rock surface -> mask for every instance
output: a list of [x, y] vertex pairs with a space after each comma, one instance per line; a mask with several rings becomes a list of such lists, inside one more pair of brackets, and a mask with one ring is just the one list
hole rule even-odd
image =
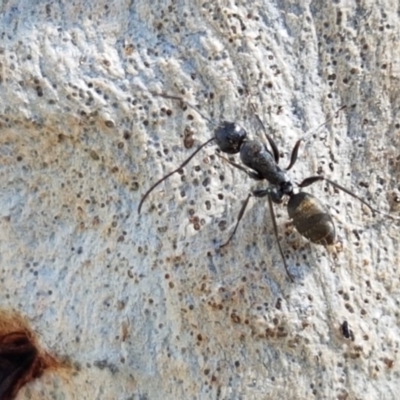
[[[255, 110], [280, 148], [283, 165], [287, 165], [294, 142], [305, 135], [307, 140], [290, 175], [295, 182], [322, 172], [385, 212], [400, 216], [399, 18], [397, 1], [343, 2], [252, 1], [178, 2], [158, 1], [37, 2], [12, 0], [1, 3], [0, 84], [0, 125], [1, 223], [0, 259], [2, 308], [24, 315], [47, 352], [69, 361], [70, 370], [49, 372], [22, 388], [17, 398], [48, 399], [358, 399], [397, 398], [400, 372], [398, 354], [400, 337], [399, 222], [373, 214], [357, 200], [320, 182], [307, 189], [328, 205], [336, 224], [338, 243], [333, 249], [309, 244], [292, 228], [284, 205], [275, 208], [282, 247], [295, 282], [287, 280], [265, 199], [251, 199], [238, 231], [228, 247], [219, 249], [234, 227], [242, 202], [256, 183], [217, 157], [211, 143], [184, 170], [156, 188], [145, 202], [139, 216], [137, 210], [142, 195], [155, 181], [184, 161], [198, 145], [212, 137], [213, 126], [193, 110], [174, 100], [158, 97], [154, 93], [181, 95], [217, 123], [222, 120], [239, 121], [253, 137], [265, 140]], [[348, 107], [335, 117], [342, 104]], [[314, 130], [333, 116], [324, 127]]]

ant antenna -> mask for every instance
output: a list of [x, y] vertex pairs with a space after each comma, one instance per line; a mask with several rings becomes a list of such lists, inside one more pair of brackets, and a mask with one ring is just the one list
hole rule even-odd
[[[194, 156], [203, 148], [208, 144], [215, 140], [215, 137], [214, 137], [204, 142], [206, 143], [201, 144], [199, 148], [177, 168], [166, 175], [153, 184], [145, 193], [142, 198], [139, 204], [138, 209], [138, 213], [140, 214], [142, 206], [145, 200], [152, 191], [161, 183], [180, 170], [189, 163]], [[160, 93], [150, 92], [152, 95], [179, 101], [184, 104], [191, 108], [195, 111], [203, 118], [216, 128], [217, 126], [212, 120], [205, 115], [195, 106], [191, 104], [186, 101], [181, 97], [172, 95], [169, 95], [165, 93]]]
[[221, 151], [230, 154], [234, 154], [239, 153], [242, 145], [246, 139], [248, 133], [240, 126], [234, 122], [223, 121], [217, 125], [208, 117], [204, 115], [198, 108], [185, 101], [182, 97], [170, 95], [163, 93], [151, 93], [157, 96], [180, 101], [197, 112], [202, 117], [212, 125], [215, 127], [213, 137], [204, 143], [176, 169], [159, 180], [145, 193], [140, 202], [138, 208], [138, 213], [140, 214], [143, 203], [150, 193], [157, 186], [172, 175], [180, 170], [205, 146], [210, 142], [215, 140], [220, 150]]
[[341, 111], [347, 108], [347, 105], [344, 105], [338, 109], [334, 114], [334, 115], [326, 120], [316, 128], [310, 131], [307, 135], [307, 133], [299, 140], [306, 142], [311, 136], [316, 135], [317, 132], [328, 123], [339, 116], [340, 111]]
[[177, 168], [166, 175], [160, 179], [154, 184], [149, 188], [143, 196], [139, 204], [138, 209], [138, 214], [140, 214], [141, 210], [141, 208], [145, 200], [152, 191], [161, 183], [180, 170], [186, 165], [190, 162], [190, 161], [201, 149], [214, 140], [216, 139], [213, 137], [204, 143], [188, 158]]
[[180, 101], [180, 102], [185, 104], [189, 107], [193, 109], [195, 111], [203, 118], [215, 127], [217, 126], [212, 120], [205, 115], [195, 106], [186, 101], [181, 97], [172, 95], [169, 95], [164, 93], [160, 93], [150, 92], [152, 95], [169, 99], [176, 100]]
[[320, 128], [324, 126], [329, 122], [338, 116], [339, 112], [347, 107], [348, 106], [344, 105], [336, 111], [334, 115], [328, 119], [314, 130], [313, 130], [308, 134], [307, 134], [297, 141], [292, 151], [289, 165], [286, 169], [287, 171], [291, 169], [297, 160], [299, 148], [301, 144], [301, 142], [305, 142], [309, 139], [306, 139], [311, 136], [316, 134]]
[[265, 136], [273, 152], [274, 158], [276, 163], [278, 164], [279, 160], [279, 151], [275, 143], [270, 135], [268, 135], [267, 130], [259, 115], [256, 110], [254, 103], [250, 103], [251, 106], [253, 110], [254, 115], [256, 116], [257, 120], [261, 126]]
[[[334, 115], [326, 120], [320, 125], [315, 129], [310, 131], [310, 133], [305, 135], [300, 139], [296, 143], [293, 149], [290, 163], [286, 170], [290, 170], [293, 166], [297, 158], [299, 148], [302, 141], [307, 141], [309, 137], [316, 134], [321, 127], [325, 126], [329, 122], [338, 117], [340, 111], [347, 108], [347, 105], [344, 105], [337, 110]], [[270, 135], [268, 135], [266, 128], [255, 108], [255, 104], [251, 103], [252, 110], [263, 130], [267, 140], [270, 145], [271, 146], [276, 163], [278, 164], [279, 160], [279, 152], [277, 147]]]

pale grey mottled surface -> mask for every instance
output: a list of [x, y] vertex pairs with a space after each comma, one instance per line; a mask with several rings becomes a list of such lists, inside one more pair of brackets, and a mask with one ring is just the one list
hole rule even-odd
[[[399, 10], [397, 1], [342, 1], [326, 2], [271, 1], [145, 1], [48, 2], [2, 1], [0, 21], [0, 199], [1, 221], [0, 262], [2, 308], [16, 310], [26, 316], [49, 352], [69, 358], [79, 370], [67, 378], [50, 373], [21, 391], [19, 398], [96, 399], [396, 399], [400, 382], [398, 353], [400, 338], [399, 224], [372, 214], [351, 197], [318, 183], [309, 190], [331, 206], [340, 242], [335, 251], [308, 244], [292, 229], [284, 207], [276, 207], [281, 240], [295, 284], [287, 281], [264, 200], [252, 200], [233, 243], [221, 252], [217, 246], [228, 238], [242, 203], [254, 182], [216, 157], [211, 145], [184, 170], [184, 181], [177, 174], [152, 193], [138, 217], [137, 206], [144, 191], [164, 174], [176, 167], [194, 150], [184, 148], [184, 133], [193, 133], [195, 147], [212, 136], [211, 127], [193, 111], [184, 111], [179, 103], [153, 96], [149, 91], [182, 93], [216, 121], [227, 119], [240, 121], [252, 136], [263, 138], [250, 107], [253, 103], [281, 149], [285, 166], [295, 141], [325, 121], [344, 103], [349, 106], [301, 149], [299, 160], [291, 176], [296, 181], [320, 171], [358, 193], [381, 209], [398, 215], [400, 122]], [[345, 339], [339, 327], [347, 319], [356, 340]]]

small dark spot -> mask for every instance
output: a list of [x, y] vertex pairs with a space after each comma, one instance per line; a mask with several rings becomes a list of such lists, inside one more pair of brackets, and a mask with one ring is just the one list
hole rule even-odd
[[184, 133], [184, 147], [187, 149], [191, 149], [194, 145], [194, 140], [193, 136], [194, 132], [188, 127], [186, 127]]
[[210, 180], [211, 181], [209, 177], [207, 177], [203, 180], [202, 184], [205, 188], [206, 187], [210, 184]]
[[231, 315], [231, 319], [232, 319], [234, 323], [239, 323], [241, 322], [241, 318], [234, 312], [232, 312]]
[[276, 309], [280, 310], [281, 308], [282, 303], [282, 299], [280, 298], [278, 298], [275, 306], [276, 308]]
[[137, 182], [132, 182], [131, 189], [131, 190], [136, 191], [139, 189], [139, 183]]
[[348, 303], [346, 303], [345, 306], [347, 310], [351, 313], [354, 313], [354, 308]]
[[350, 339], [354, 341], [354, 335], [352, 331], [349, 326], [348, 322], [346, 320], [342, 323], [341, 327], [341, 331], [343, 335], [346, 339]]
[[96, 161], [98, 161], [100, 158], [96, 151], [92, 150], [90, 150], [90, 154], [89, 152], [91, 158]]
[[220, 222], [219, 220], [218, 226], [221, 231], [225, 231], [227, 226], [227, 221], [225, 220], [221, 220]]
[[114, 121], [110, 120], [106, 120], [105, 123], [105, 125], [109, 128], [113, 128], [115, 125]]
[[37, 94], [40, 98], [41, 97], [43, 96], [43, 90], [41, 86], [37, 86], [36, 88]]
[[391, 369], [392, 368], [394, 364], [394, 360], [390, 359], [386, 357], [383, 360], [387, 367], [387, 368]]

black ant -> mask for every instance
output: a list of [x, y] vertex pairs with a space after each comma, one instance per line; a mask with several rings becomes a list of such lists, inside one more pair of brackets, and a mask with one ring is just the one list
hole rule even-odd
[[[300, 145], [304, 138], [298, 140], [292, 150], [289, 164], [287, 168], [283, 169], [279, 166], [279, 151], [271, 136], [267, 132], [260, 118], [256, 114], [272, 151], [268, 150], [267, 146], [259, 141], [248, 139], [246, 131], [235, 122], [222, 121], [214, 130], [214, 137], [204, 143], [187, 159], [177, 168], [163, 177], [150, 187], [143, 196], [139, 204], [138, 213], [140, 213], [143, 203], [153, 189], [176, 172], [180, 171], [203, 147], [215, 140], [221, 152], [229, 154], [240, 153], [240, 158], [245, 167], [233, 162], [218, 154], [217, 155], [234, 167], [239, 169], [255, 180], [268, 180], [269, 188], [252, 190], [243, 204], [238, 216], [237, 222], [232, 233], [229, 238], [221, 247], [226, 246], [233, 237], [243, 216], [251, 196], [260, 197], [267, 197], [274, 230], [281, 256], [288, 276], [293, 281], [288, 269], [278, 236], [278, 232], [273, 203], [279, 204], [283, 202], [283, 197], [288, 195], [289, 199], [287, 206], [289, 216], [298, 232], [303, 236], [315, 244], [330, 245], [335, 242], [336, 235], [334, 223], [328, 208], [321, 203], [315, 196], [302, 191], [295, 193], [292, 182], [286, 174], [294, 165], [297, 159]], [[318, 181], [324, 181], [352, 196], [368, 207], [374, 212], [381, 213], [360, 197], [337, 183], [321, 175], [307, 177], [297, 187], [302, 188], [309, 186]], [[195, 107], [184, 101], [181, 97], [154, 93], [159, 96], [180, 101], [193, 109], [211, 124], [216, 126], [210, 119], [206, 117]], [[319, 128], [329, 122], [332, 118], [323, 123]], [[347, 107], [343, 106], [338, 111]]]

